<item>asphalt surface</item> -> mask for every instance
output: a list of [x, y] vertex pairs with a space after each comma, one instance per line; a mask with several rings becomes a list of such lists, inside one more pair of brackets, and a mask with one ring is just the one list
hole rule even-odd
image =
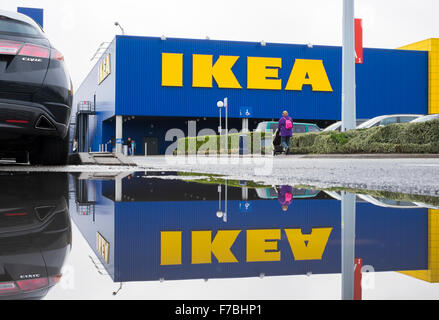
[[276, 185], [305, 185], [323, 188], [334, 187], [340, 187], [388, 191], [415, 194], [439, 196], [439, 159], [314, 159], [293, 156], [282, 156], [271, 158], [210, 159], [211, 163], [205, 163], [207, 158], [184, 158], [184, 161], [173, 163], [166, 162], [163, 157], [134, 157], [135, 162], [141, 167], [146, 167], [163, 170], [177, 170], [191, 172], [210, 173], [228, 175], [231, 179], [250, 180]]
[[319, 188], [339, 187], [388, 191], [415, 194], [439, 196], [439, 159], [418, 158], [392, 159], [345, 159], [305, 158], [297, 156], [261, 157], [257, 158], [199, 157], [177, 157], [167, 158], [163, 156], [151, 156], [147, 157], [132, 157], [139, 167], [111, 166], [76, 166], [54, 167], [34, 167], [26, 165], [14, 165], [10, 163], [0, 163], [0, 171], [6, 172], [23, 171], [36, 171], [95, 172], [161, 171], [179, 171], [227, 175], [230, 179], [249, 180], [275, 185], [290, 185], [294, 186], [303, 185]]

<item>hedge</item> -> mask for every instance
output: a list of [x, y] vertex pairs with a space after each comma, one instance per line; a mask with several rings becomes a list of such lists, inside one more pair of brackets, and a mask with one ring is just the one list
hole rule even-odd
[[366, 129], [351, 130], [343, 133], [334, 131], [317, 133], [299, 134], [293, 137], [290, 149], [291, 153], [296, 154], [344, 154], [379, 153], [439, 153], [439, 120], [420, 123], [416, 123], [396, 124], [385, 126]]
[[[291, 154], [347, 154], [382, 153], [421, 153], [439, 154], [439, 119], [422, 123], [416, 123], [396, 124], [366, 129], [351, 130], [343, 133], [335, 131], [315, 133], [295, 134], [292, 139], [290, 149]], [[178, 140], [178, 147], [175, 153], [182, 154], [215, 154], [224, 152], [225, 136], [212, 135], [212, 136], [187, 137]], [[263, 132], [246, 133], [249, 137], [249, 144], [250, 152], [254, 154], [265, 153], [271, 153], [271, 146], [261, 149], [261, 141], [267, 133]], [[235, 154], [239, 152], [239, 137], [242, 133], [233, 133], [228, 135], [228, 153]]]
[[[177, 149], [174, 153], [187, 155], [190, 154], [216, 154], [225, 152], [225, 135], [220, 136], [216, 135], [212, 135], [208, 136], [188, 137], [179, 139]], [[261, 152], [264, 153], [265, 151], [261, 149], [261, 140], [265, 137], [266, 133], [262, 132], [251, 132], [243, 134], [248, 136], [250, 152], [256, 154]], [[239, 151], [239, 137], [243, 133], [232, 133], [228, 135], [228, 154], [237, 154]]]

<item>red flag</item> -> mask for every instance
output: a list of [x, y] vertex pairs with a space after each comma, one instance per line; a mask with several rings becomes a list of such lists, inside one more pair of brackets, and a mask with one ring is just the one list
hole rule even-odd
[[356, 64], [362, 64], [363, 62], [363, 34], [362, 23], [362, 19], [355, 19], [355, 48], [356, 56], [355, 60]]
[[354, 300], [362, 300], [362, 288], [361, 284], [362, 278], [362, 270], [363, 262], [361, 258], [355, 258], [354, 263]]

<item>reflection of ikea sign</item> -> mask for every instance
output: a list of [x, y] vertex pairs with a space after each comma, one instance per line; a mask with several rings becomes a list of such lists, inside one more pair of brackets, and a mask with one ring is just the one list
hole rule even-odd
[[[282, 58], [258, 57], [247, 57], [247, 89], [282, 90], [297, 91], [301, 91], [304, 85], [310, 85], [313, 91], [332, 92], [333, 90], [328, 77], [322, 60], [296, 59], [285, 86], [283, 83], [283, 79], [279, 79], [279, 71], [282, 67]], [[238, 89], [242, 88], [232, 69], [235, 64], [240, 58], [239, 56], [229, 56], [221, 55], [213, 64], [213, 55], [192, 54], [192, 59], [193, 63], [192, 70], [192, 87], [203, 88], [213, 88], [213, 78], [219, 88]], [[173, 87], [183, 87], [183, 54], [177, 53], [162, 53], [162, 86]]]
[[110, 245], [108, 241], [98, 232], [97, 235], [97, 250], [106, 263], [108, 264], [109, 262]]
[[[231, 249], [237, 238], [241, 234], [241, 230], [219, 230], [212, 241], [212, 231], [191, 231], [192, 244], [191, 251], [191, 264], [208, 264], [212, 263], [212, 253], [216, 258], [219, 263], [235, 263], [239, 261]], [[302, 234], [301, 229], [284, 229], [288, 241], [295, 260], [321, 260], [327, 244], [328, 240], [333, 228], [313, 228], [310, 234]], [[246, 262], [258, 262], [281, 261], [281, 253], [278, 247], [278, 242], [281, 238], [282, 229], [263, 229], [259, 230], [246, 230]], [[182, 231], [161, 231], [161, 265], [178, 265], [182, 264]]]
[[98, 67], [98, 84], [101, 84], [111, 73], [111, 63], [110, 54], [108, 54], [101, 62]]

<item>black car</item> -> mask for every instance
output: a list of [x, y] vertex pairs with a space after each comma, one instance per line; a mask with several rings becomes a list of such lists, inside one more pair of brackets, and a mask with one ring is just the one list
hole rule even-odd
[[42, 299], [52, 287], [58, 283], [62, 276], [62, 268], [71, 249], [72, 232], [68, 205], [68, 182], [67, 173], [23, 173], [18, 174], [0, 173], [0, 300], [9, 299]]
[[25, 162], [29, 160], [31, 164], [56, 165], [62, 165], [67, 163], [69, 144], [69, 127], [73, 94], [71, 80], [65, 65], [63, 55], [51, 45], [40, 26], [30, 18], [22, 14], [0, 10], [0, 158], [16, 158], [17, 162]]

